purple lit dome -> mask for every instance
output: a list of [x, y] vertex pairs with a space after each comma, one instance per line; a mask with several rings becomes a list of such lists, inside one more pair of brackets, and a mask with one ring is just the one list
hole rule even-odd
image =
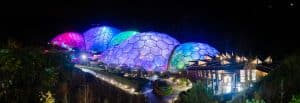
[[125, 41], [119, 45], [104, 52], [103, 53], [104, 58], [102, 58], [103, 62], [107, 64], [126, 65], [132, 67], [141, 67], [145, 69], [147, 71], [167, 71], [168, 61], [172, 51], [179, 42], [175, 39], [171, 37], [166, 34], [155, 32], [145, 32], [136, 35]]

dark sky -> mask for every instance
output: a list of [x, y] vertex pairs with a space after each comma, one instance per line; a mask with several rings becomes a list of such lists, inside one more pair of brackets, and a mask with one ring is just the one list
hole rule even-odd
[[62, 32], [69, 31], [83, 32], [96, 24], [112, 26], [124, 30], [155, 31], [166, 33], [174, 37], [182, 43], [190, 41], [208, 43], [222, 51], [237, 51], [241, 53], [251, 54], [272, 55], [279, 55], [290, 52], [299, 48], [298, 44], [298, 39], [295, 35], [299, 34], [299, 24], [296, 9], [298, 5], [295, 0], [281, 0], [276, 1], [270, 0], [239, 0], [237, 1], [223, 0], [218, 1], [214, 0], [204, 0], [196, 2], [154, 2], [150, 0], [136, 2], [104, 1], [89, 1], [84, 0], [80, 1], [71, 1], [43, 2], [36, 4], [33, 2], [19, 2], [13, 1], [10, 3], [2, 3], [0, 9], [2, 17], [0, 21], [1, 28], [0, 33], [4, 40], [10, 37], [25, 41], [25, 43], [41, 43]]

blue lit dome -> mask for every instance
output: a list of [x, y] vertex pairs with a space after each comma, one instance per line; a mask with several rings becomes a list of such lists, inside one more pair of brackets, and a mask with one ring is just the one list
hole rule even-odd
[[83, 33], [85, 41], [86, 46], [86, 50], [88, 51], [95, 52], [102, 52], [108, 48], [109, 43], [113, 37], [119, 33], [119, 30], [111, 27], [106, 26], [102, 26], [100, 27], [95, 27], [90, 29]]
[[215, 48], [210, 46], [210, 45], [202, 43], [189, 42], [180, 45], [175, 49], [171, 57], [169, 64], [169, 71], [175, 72], [181, 70], [183, 70], [186, 65], [188, 65], [189, 61], [196, 60], [201, 60], [205, 59], [205, 56], [209, 56], [213, 57], [217, 55], [219, 53]]
[[107, 64], [128, 65], [126, 66], [135, 67], [142, 67], [147, 71], [165, 71], [167, 70], [169, 55], [170, 57], [171, 53], [175, 46], [179, 44], [179, 42], [175, 39], [171, 37], [166, 34], [154, 32], [146, 32], [135, 35], [129, 39], [117, 46], [113, 48], [111, 48], [104, 52], [103, 53], [104, 58], [102, 58], [103, 62]]

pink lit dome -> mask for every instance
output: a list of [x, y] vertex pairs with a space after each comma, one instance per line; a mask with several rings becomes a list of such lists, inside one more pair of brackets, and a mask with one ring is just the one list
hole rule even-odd
[[75, 48], [77, 49], [84, 50], [85, 45], [83, 36], [81, 34], [74, 32], [67, 32], [60, 34], [55, 37], [51, 40], [51, 44], [56, 45], [63, 48], [70, 49], [75, 49]]

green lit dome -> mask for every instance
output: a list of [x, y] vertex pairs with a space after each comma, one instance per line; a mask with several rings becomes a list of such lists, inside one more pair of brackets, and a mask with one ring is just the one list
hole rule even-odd
[[180, 45], [175, 49], [171, 57], [169, 64], [169, 71], [174, 72], [176, 72], [184, 69], [185, 66], [188, 65], [189, 61], [196, 60], [201, 60], [205, 59], [205, 56], [209, 56], [213, 57], [217, 55], [219, 52], [213, 47], [207, 44], [201, 43], [188, 42]]
[[109, 48], [114, 47], [122, 43], [133, 36], [139, 33], [140, 32], [134, 31], [125, 31], [123, 32], [122, 32], [113, 37], [109, 44]]

